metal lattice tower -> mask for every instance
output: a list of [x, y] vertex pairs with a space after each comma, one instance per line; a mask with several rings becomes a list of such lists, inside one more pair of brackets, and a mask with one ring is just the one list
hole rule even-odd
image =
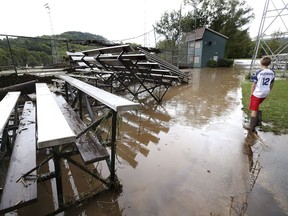
[[[265, 3], [260, 25], [258, 33], [256, 40], [256, 44], [253, 55], [250, 68], [250, 72], [255, 66], [255, 61], [259, 53], [259, 47], [261, 47], [265, 54], [272, 58], [272, 66], [276, 69], [287, 69], [288, 63], [288, 44], [287, 40], [288, 36], [287, 20], [288, 12], [288, 0], [266, 0]], [[270, 47], [267, 41], [277, 37], [279, 44], [276, 46]], [[278, 32], [277, 35], [274, 33]]]
[[52, 57], [53, 63], [57, 63], [58, 61], [57, 53], [56, 48], [54, 37], [54, 33], [52, 20], [51, 15], [51, 11], [49, 6], [47, 2], [44, 6], [47, 9], [49, 17], [51, 32], [51, 41]]

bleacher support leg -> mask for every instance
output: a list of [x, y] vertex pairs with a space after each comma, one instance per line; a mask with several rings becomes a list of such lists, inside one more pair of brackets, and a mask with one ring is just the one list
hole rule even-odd
[[64, 204], [63, 197], [62, 179], [61, 174], [61, 166], [60, 162], [59, 147], [58, 148], [57, 146], [53, 148], [53, 152], [54, 156], [53, 158], [55, 169], [56, 185], [57, 191], [58, 203], [58, 207], [61, 208], [62, 208]]
[[114, 182], [115, 178], [115, 166], [116, 150], [116, 135], [117, 119], [117, 113], [116, 111], [112, 111], [112, 127], [111, 144], [111, 181]]

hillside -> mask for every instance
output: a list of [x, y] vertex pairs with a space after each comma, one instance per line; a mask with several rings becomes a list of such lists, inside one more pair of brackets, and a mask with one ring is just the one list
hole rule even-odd
[[[0, 39], [0, 70], [11, 68], [11, 65], [15, 65], [18, 67], [22, 67], [47, 66], [53, 64], [57, 62], [65, 62], [66, 58], [66, 50], [82, 50], [94, 48], [98, 46], [114, 45], [104, 37], [100, 35], [95, 35], [90, 33], [86, 33], [75, 31], [70, 31], [54, 36], [54, 40], [52, 41], [50, 36], [45, 35], [37, 37], [8, 37], [9, 41], [8, 42], [6, 38]], [[55, 49], [51, 49], [52, 45], [54, 45]], [[12, 60], [11, 53], [14, 55]], [[10, 52], [9, 44], [11, 48]]]

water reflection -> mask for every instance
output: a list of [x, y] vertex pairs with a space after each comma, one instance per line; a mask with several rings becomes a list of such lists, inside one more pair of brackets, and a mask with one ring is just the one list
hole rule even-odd
[[172, 116], [174, 121], [177, 121], [181, 124], [193, 126], [198, 128], [208, 123], [215, 118], [232, 109], [239, 104], [239, 98], [238, 94], [239, 86], [239, 74], [232, 70], [235, 69], [215, 69], [208, 68], [204, 69], [196, 69], [192, 71], [192, 79], [188, 86], [182, 87], [184, 86], [175, 87], [168, 92], [166, 96], [167, 100], [165, 104], [166, 108]]
[[143, 105], [142, 109], [136, 112], [129, 112], [123, 113], [119, 131], [121, 131], [117, 145], [118, 151], [118, 155], [128, 164], [134, 168], [139, 164], [136, 158], [139, 153], [147, 157], [150, 151], [148, 145], [152, 144], [157, 145], [160, 140], [159, 133], [168, 133], [171, 125], [179, 124], [185, 126], [191, 126], [196, 128], [200, 128], [220, 117], [227, 112], [228, 113], [239, 105], [239, 84], [240, 82], [239, 73], [233, 69], [214, 69], [208, 68], [206, 69], [196, 69], [191, 71], [192, 79], [188, 85], [174, 86], [167, 92], [161, 105], [153, 104], [149, 104]]
[[211, 69], [191, 70], [193, 78], [188, 85], [176, 86], [170, 89], [165, 96], [162, 104], [157, 106], [144, 108], [137, 113], [130, 113], [124, 114], [120, 129], [121, 133], [118, 155], [121, 159], [118, 165], [118, 175], [123, 183], [123, 193], [119, 199], [120, 204], [123, 208], [126, 215], [191, 215], [195, 212], [199, 215], [227, 215], [229, 210], [233, 216], [247, 205], [247, 193], [249, 186], [249, 174], [242, 150], [244, 135], [242, 127], [241, 94], [240, 83], [242, 76], [237, 69]]
[[123, 113], [121, 116], [120, 133], [118, 137], [117, 147], [118, 155], [128, 164], [135, 169], [138, 164], [136, 158], [138, 153], [147, 157], [150, 151], [148, 145], [157, 145], [160, 140], [159, 133], [167, 134], [170, 130], [170, 126], [177, 124], [201, 128], [204, 125], [222, 116], [225, 112], [229, 112], [239, 105], [239, 85], [240, 81], [238, 72], [233, 69], [214, 69], [208, 68], [206, 69], [196, 69], [191, 71], [192, 78], [189, 84], [173, 87], [167, 92], [161, 105], [153, 104], [143, 104], [141, 110], [137, 111]]
[[121, 115], [121, 122], [119, 131], [121, 131], [118, 137], [117, 146], [117, 152], [120, 157], [125, 160], [128, 164], [134, 168], [136, 167], [138, 163], [135, 159], [138, 153], [146, 157], [147, 157], [149, 153], [149, 149], [147, 146], [152, 144], [157, 145], [160, 139], [159, 137], [159, 133], [168, 133], [169, 129], [168, 123], [171, 118], [165, 109], [159, 105], [154, 105], [154, 107], [150, 107], [143, 105], [141, 110], [137, 111], [126, 112]]
[[243, 148], [244, 146], [244, 153], [247, 154], [248, 158], [249, 166], [249, 171], [251, 172], [253, 165], [254, 165], [253, 156], [252, 146], [254, 146], [257, 140], [257, 136], [254, 132], [250, 131], [249, 130], [245, 138]]

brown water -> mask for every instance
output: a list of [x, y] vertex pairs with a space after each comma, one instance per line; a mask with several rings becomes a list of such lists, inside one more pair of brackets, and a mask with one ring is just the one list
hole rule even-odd
[[[120, 125], [120, 131], [117, 143], [117, 175], [123, 187], [122, 193], [108, 193], [72, 210], [68, 211], [63, 215], [103, 215], [154, 216], [195, 215], [204, 216], [249, 215], [253, 216], [288, 215], [287, 157], [288, 153], [287, 136], [277, 136], [267, 133], [259, 133], [261, 140], [255, 139], [251, 148], [246, 144], [252, 140], [245, 139], [247, 132], [242, 127], [244, 119], [241, 100], [241, 89], [240, 85], [245, 71], [241, 68], [227, 69], [214, 69], [208, 68], [191, 70], [192, 81], [188, 84], [171, 88], [165, 96], [162, 105], [145, 104], [140, 111], [123, 113]], [[40, 216], [49, 209], [53, 209], [53, 196], [55, 189], [51, 189], [51, 183], [39, 185], [41, 203], [19, 211], [19, 215], [29, 215], [33, 212]], [[62, 168], [67, 170], [65, 197], [76, 197], [90, 185], [81, 174], [67, 168], [67, 164]], [[105, 165], [101, 164], [97, 166], [103, 169], [105, 175]], [[71, 177], [70, 171], [77, 177]]]

